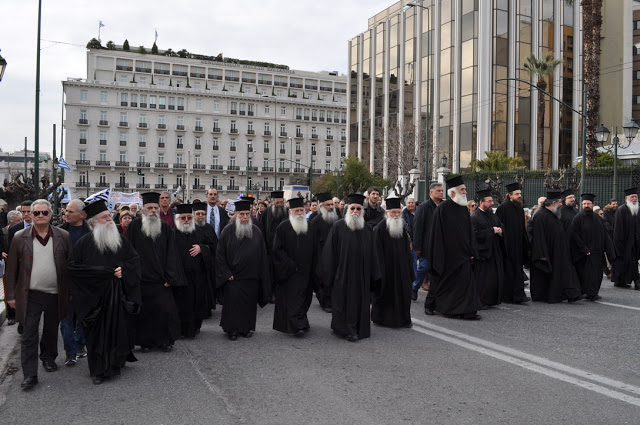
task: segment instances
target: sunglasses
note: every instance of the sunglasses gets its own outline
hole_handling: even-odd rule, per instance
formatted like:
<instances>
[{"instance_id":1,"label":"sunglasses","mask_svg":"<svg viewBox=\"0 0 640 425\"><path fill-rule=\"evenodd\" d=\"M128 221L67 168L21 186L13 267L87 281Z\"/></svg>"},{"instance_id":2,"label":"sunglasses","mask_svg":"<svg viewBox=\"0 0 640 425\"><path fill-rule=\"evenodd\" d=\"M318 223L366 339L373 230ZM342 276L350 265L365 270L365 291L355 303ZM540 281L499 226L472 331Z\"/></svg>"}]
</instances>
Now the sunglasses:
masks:
<instances>
[{"instance_id":1,"label":"sunglasses","mask_svg":"<svg viewBox=\"0 0 640 425\"><path fill-rule=\"evenodd\" d=\"M478 205L475 204L471 204L471 207L474 208Z\"/></svg>"},{"instance_id":2,"label":"sunglasses","mask_svg":"<svg viewBox=\"0 0 640 425\"><path fill-rule=\"evenodd\" d=\"M362 209L362 207L350 207L349 209L352 211L361 211Z\"/></svg>"},{"instance_id":3,"label":"sunglasses","mask_svg":"<svg viewBox=\"0 0 640 425\"><path fill-rule=\"evenodd\" d=\"M41 214L46 217L47 216L49 215L49 211L47 210L43 211L33 211L32 214L36 217L37 217Z\"/></svg>"}]
</instances>

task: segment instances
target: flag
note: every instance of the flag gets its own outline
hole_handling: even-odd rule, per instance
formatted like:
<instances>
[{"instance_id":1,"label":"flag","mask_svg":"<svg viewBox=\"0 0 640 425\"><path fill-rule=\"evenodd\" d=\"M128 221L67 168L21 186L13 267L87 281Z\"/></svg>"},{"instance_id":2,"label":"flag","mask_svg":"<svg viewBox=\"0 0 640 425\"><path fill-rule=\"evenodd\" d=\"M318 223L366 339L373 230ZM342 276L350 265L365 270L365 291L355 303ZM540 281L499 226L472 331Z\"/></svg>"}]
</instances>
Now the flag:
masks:
<instances>
[{"instance_id":1,"label":"flag","mask_svg":"<svg viewBox=\"0 0 640 425\"><path fill-rule=\"evenodd\" d=\"M71 171L71 168L63 157L60 157L58 162L59 168Z\"/></svg>"},{"instance_id":2,"label":"flag","mask_svg":"<svg viewBox=\"0 0 640 425\"><path fill-rule=\"evenodd\" d=\"M177 199L179 198L179 196L183 191L182 185L181 184L173 194L173 197Z\"/></svg>"},{"instance_id":3,"label":"flag","mask_svg":"<svg viewBox=\"0 0 640 425\"><path fill-rule=\"evenodd\" d=\"M101 28L105 26L101 20L99 22L99 28Z\"/></svg>"},{"instance_id":4,"label":"flag","mask_svg":"<svg viewBox=\"0 0 640 425\"><path fill-rule=\"evenodd\" d=\"M153 42L156 42L158 37L157 28L155 31L155 41Z\"/></svg>"},{"instance_id":5,"label":"flag","mask_svg":"<svg viewBox=\"0 0 640 425\"><path fill-rule=\"evenodd\" d=\"M88 203L95 202L93 201L103 200L108 202L110 197L110 188L107 188L103 190L92 195L85 199L85 202Z\"/></svg>"}]
</instances>

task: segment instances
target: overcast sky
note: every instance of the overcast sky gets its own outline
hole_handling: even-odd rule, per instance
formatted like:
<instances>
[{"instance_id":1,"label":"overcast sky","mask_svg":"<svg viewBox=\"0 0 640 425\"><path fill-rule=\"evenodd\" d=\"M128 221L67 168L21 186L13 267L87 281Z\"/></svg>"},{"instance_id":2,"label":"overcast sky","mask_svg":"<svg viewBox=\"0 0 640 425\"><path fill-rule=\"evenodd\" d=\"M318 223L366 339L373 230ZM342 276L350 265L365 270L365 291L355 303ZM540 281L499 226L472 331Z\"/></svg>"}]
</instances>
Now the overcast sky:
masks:
<instances>
[{"instance_id":1,"label":"overcast sky","mask_svg":"<svg viewBox=\"0 0 640 425\"><path fill-rule=\"evenodd\" d=\"M187 0L180 2L161 0L116 0L92 2L73 0L42 0L41 53L40 136L40 152L52 152L52 124L57 123L57 144L59 150L62 92L61 81L69 77L86 78L86 43L93 37L98 37L98 21L105 23L100 35L104 46L109 39L120 45L126 39L134 46L152 47L157 28L159 49L171 48L176 51L184 48L191 52L208 55L222 53L226 57L285 64L294 69L312 71L338 71L342 74L347 72L347 40L365 30L370 17L393 4L394 0L212 0ZM0 50L8 65L0 89L0 150L11 151L23 149L25 135L30 149L34 147L36 49L37 35L37 0L4 0L0 18Z\"/></svg>"}]
</instances>

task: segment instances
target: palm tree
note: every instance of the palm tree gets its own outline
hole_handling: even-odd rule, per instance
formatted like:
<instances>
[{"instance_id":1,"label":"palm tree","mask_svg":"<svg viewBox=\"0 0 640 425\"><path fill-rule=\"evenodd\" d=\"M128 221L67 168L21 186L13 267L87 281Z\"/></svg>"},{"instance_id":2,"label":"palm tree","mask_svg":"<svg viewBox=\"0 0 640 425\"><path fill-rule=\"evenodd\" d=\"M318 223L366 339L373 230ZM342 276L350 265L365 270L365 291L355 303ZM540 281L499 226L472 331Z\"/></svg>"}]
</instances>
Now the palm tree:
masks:
<instances>
[{"instance_id":1,"label":"palm tree","mask_svg":"<svg viewBox=\"0 0 640 425\"><path fill-rule=\"evenodd\" d=\"M524 168L525 166L524 160L520 157L509 157L506 151L493 151L491 152L485 152L486 158L483 160L474 159L470 164L470 168L474 171L502 171L511 170L519 168Z\"/></svg>"},{"instance_id":2,"label":"palm tree","mask_svg":"<svg viewBox=\"0 0 640 425\"><path fill-rule=\"evenodd\" d=\"M522 66L532 75L538 76L537 88L542 91L546 91L548 85L544 78L552 75L555 69L563 61L555 59L553 52L549 52L543 59L539 59L532 54L526 58L527 63ZM544 169L544 161L543 157L544 149L544 126L545 104L546 99L543 94L539 93L538 100L538 110L537 125L538 129L537 138L537 169Z\"/></svg>"}]
</instances>

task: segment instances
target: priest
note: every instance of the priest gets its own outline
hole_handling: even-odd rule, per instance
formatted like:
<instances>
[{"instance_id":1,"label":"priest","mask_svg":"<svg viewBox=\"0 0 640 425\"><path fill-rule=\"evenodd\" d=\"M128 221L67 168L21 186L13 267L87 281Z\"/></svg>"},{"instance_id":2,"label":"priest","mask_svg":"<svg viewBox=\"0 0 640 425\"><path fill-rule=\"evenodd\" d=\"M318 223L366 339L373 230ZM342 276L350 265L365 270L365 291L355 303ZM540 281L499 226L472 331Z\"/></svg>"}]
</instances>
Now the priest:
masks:
<instances>
[{"instance_id":1,"label":"priest","mask_svg":"<svg viewBox=\"0 0 640 425\"><path fill-rule=\"evenodd\" d=\"M249 339L255 330L257 311L257 305L264 307L270 299L271 281L271 276L269 272L269 264L264 242L258 227L252 224L251 220L250 203L245 201L236 201L234 217L221 233L216 252L216 286L222 289L224 302L221 317L220 325L231 341L236 341L239 335Z\"/></svg>"},{"instance_id":2,"label":"priest","mask_svg":"<svg viewBox=\"0 0 640 425\"><path fill-rule=\"evenodd\" d=\"M410 240L402 214L401 202L400 198L386 198L386 219L379 222L374 228L373 235L376 254L376 260L381 270L381 282L375 289L372 305L371 317L373 322L379 325L393 327L412 327L410 310L411 306L412 284L415 278L413 267L413 258L410 245Z\"/></svg>"},{"instance_id":3,"label":"priest","mask_svg":"<svg viewBox=\"0 0 640 425\"><path fill-rule=\"evenodd\" d=\"M306 219L304 207L304 198L294 198L289 200L289 219L281 223L276 230L272 252L275 280L275 306L273 324L274 330L300 337L304 335L309 329L309 323L307 313L311 303L315 276L317 242L315 228Z\"/></svg>"},{"instance_id":4,"label":"priest","mask_svg":"<svg viewBox=\"0 0 640 425\"><path fill-rule=\"evenodd\" d=\"M165 352L171 351L174 343L180 336L180 319L172 290L172 286L185 286L177 261L173 231L166 222L160 219L159 212L159 193L149 192L142 194L143 205L142 216L133 220L127 229L126 237L141 257L141 289L143 308L136 322L136 345L140 345L143 352L148 352L155 347Z\"/></svg>"},{"instance_id":5,"label":"priest","mask_svg":"<svg viewBox=\"0 0 640 425\"><path fill-rule=\"evenodd\" d=\"M134 345L134 340L131 316L140 312L142 301L140 287L141 269L140 258L128 240L121 235L112 219L104 200L100 200L87 205L84 209L92 231L78 240L74 246L68 265L71 293L75 304L78 321L82 324L86 341L89 371L94 384L101 384L103 380L119 374L126 361L133 362L137 360L132 352Z\"/></svg>"},{"instance_id":6,"label":"priest","mask_svg":"<svg viewBox=\"0 0 640 425\"><path fill-rule=\"evenodd\" d=\"M311 225L313 226L316 232L316 239L318 246L316 252L319 257L322 253L329 233L334 223L340 218L336 210L335 202L330 193L318 193L316 196L319 205L316 217L310 220ZM321 278L315 278L315 284L317 285L314 289L316 296L321 307L326 313L331 313L331 294L330 290L331 286L325 287ZM316 273L321 272L317 268Z\"/></svg>"},{"instance_id":7,"label":"priest","mask_svg":"<svg viewBox=\"0 0 640 425\"><path fill-rule=\"evenodd\" d=\"M380 278L380 272L374 251L371 228L365 224L363 213L363 206L366 198L360 194L350 194L348 198L344 218L336 222L329 233L322 256L324 284L326 288L331 288L332 313L331 327L336 334L351 342L370 337L370 306L371 288Z\"/></svg>"},{"instance_id":8,"label":"priest","mask_svg":"<svg viewBox=\"0 0 640 425\"><path fill-rule=\"evenodd\" d=\"M471 220L478 256L473 266L474 274L477 281L478 291L481 303L486 307L500 304L504 279L504 266L503 262L504 252L504 242L503 238L504 230L499 218L493 212L494 203L491 188L477 191L478 207L471 216Z\"/></svg>"},{"instance_id":9,"label":"priest","mask_svg":"<svg viewBox=\"0 0 640 425\"><path fill-rule=\"evenodd\" d=\"M211 288L208 292L209 299L207 301L209 306L209 310L215 310L217 301L215 282L215 254L218 240L214 227L206 222L207 204L202 202L193 202L193 220L195 224L196 231L204 234L205 239L208 246L211 257L210 259L206 259L205 261L209 262L208 269L211 275L209 279L211 284Z\"/></svg>"},{"instance_id":10,"label":"priest","mask_svg":"<svg viewBox=\"0 0 640 425\"><path fill-rule=\"evenodd\" d=\"M567 189L561 192L561 198L562 204L559 210L560 212L560 218L566 238L570 238L570 233L572 220L578 213L576 202L576 198L574 193L572 189Z\"/></svg>"},{"instance_id":11,"label":"priest","mask_svg":"<svg viewBox=\"0 0 640 425\"><path fill-rule=\"evenodd\" d=\"M284 203L284 192L280 190L270 192L272 201L271 205L261 216L260 225L265 241L267 252L270 255L276 230L279 224L288 218L287 210Z\"/></svg>"},{"instance_id":12,"label":"priest","mask_svg":"<svg viewBox=\"0 0 640 425\"><path fill-rule=\"evenodd\" d=\"M581 297L581 292L571 259L569 244L569 239L565 236L560 218L560 191L548 191L542 208L536 212L532 228L533 234L531 252L531 297L533 301L541 301L551 303L557 303L566 300L570 302L578 301Z\"/></svg>"},{"instance_id":13,"label":"priest","mask_svg":"<svg viewBox=\"0 0 640 425\"><path fill-rule=\"evenodd\" d=\"M624 191L625 197L625 204L617 208L615 215L615 221L613 241L618 260L612 263L612 280L616 287L628 288L633 281L635 290L640 290L640 283L638 271L638 261L640 257L640 218L638 214L638 193L637 188L630 188Z\"/></svg>"},{"instance_id":14,"label":"priest","mask_svg":"<svg viewBox=\"0 0 640 425\"><path fill-rule=\"evenodd\" d=\"M604 226L604 221L593 212L595 195L584 192L581 196L582 204L582 211L576 215L571 224L570 238L571 257L581 286L581 290L588 300L595 301L602 298L599 293L603 277L602 271L606 265L605 253L612 262L615 258L613 245Z\"/></svg>"}]
</instances>

